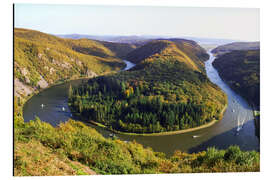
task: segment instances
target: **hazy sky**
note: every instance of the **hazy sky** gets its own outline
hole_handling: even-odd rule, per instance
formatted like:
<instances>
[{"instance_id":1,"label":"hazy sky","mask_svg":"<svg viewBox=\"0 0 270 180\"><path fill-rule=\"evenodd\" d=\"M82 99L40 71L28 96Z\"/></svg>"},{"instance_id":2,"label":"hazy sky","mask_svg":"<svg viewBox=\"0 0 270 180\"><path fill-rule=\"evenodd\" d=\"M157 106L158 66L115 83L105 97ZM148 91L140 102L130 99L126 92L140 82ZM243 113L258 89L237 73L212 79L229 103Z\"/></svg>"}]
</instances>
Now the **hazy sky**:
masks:
<instances>
[{"instance_id":1,"label":"hazy sky","mask_svg":"<svg viewBox=\"0 0 270 180\"><path fill-rule=\"evenodd\" d=\"M51 5L15 4L15 27L19 27L37 30L48 33L55 34L70 34L74 33L78 34L99 35L160 35L180 37L185 36L234 39L239 40L255 41L259 40L259 9L233 8L194 8L162 7L136 7L114 6L69 5Z\"/></svg>"}]
</instances>

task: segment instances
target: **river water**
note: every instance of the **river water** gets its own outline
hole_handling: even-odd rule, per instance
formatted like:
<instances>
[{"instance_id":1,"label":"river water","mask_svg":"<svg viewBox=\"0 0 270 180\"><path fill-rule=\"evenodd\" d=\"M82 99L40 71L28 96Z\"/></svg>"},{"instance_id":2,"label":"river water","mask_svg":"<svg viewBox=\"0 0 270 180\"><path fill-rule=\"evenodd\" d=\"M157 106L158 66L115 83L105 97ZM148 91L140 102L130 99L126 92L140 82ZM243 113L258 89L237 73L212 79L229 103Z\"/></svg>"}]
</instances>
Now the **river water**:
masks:
<instances>
[{"instance_id":1,"label":"river water","mask_svg":"<svg viewBox=\"0 0 270 180\"><path fill-rule=\"evenodd\" d=\"M163 152L171 156L175 150L179 150L187 152L196 152L207 149L207 147L214 146L217 148L222 149L226 148L231 145L238 145L243 150L255 150L259 151L259 141L255 134L255 127L253 117L252 109L243 98L238 95L227 85L222 81L217 72L212 65L215 58L208 50L210 57L205 63L206 72L209 79L220 87L228 96L228 106L226 111L222 120L210 127L192 132L174 135L154 136L134 136L117 134L117 137L122 140L129 141L137 140L135 141L142 144L146 147L151 147L153 150ZM60 123L66 121L72 117L67 103L68 99L68 91L70 84L74 87L88 80L75 80L59 85L53 86L32 97L24 106L23 112L24 120L27 122L33 119L37 116L42 120L56 126ZM88 125L93 127L106 137L111 133L93 125ZM132 68L135 64L125 61L127 65L125 70ZM196 139L192 137L196 135ZM45 105L42 108L41 104ZM64 106L65 111L62 110Z\"/></svg>"}]
</instances>

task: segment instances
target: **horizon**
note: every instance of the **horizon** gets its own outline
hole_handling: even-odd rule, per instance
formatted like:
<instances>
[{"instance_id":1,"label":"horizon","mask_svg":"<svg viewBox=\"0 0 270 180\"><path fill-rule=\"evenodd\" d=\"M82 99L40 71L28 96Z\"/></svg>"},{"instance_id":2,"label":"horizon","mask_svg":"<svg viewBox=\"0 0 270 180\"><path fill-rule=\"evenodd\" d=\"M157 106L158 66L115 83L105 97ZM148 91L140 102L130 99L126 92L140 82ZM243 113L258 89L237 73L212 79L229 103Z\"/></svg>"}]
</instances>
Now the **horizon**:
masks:
<instances>
[{"instance_id":1,"label":"horizon","mask_svg":"<svg viewBox=\"0 0 270 180\"><path fill-rule=\"evenodd\" d=\"M185 7L164 7L132 6L108 6L86 5L63 5L41 4L14 4L14 27L19 28L23 28L35 30L54 35L66 35L73 34L99 36L155 36L178 37L190 37L197 38L220 39L243 41L260 41L259 28L259 9L255 8L219 8Z\"/></svg>"},{"instance_id":2,"label":"horizon","mask_svg":"<svg viewBox=\"0 0 270 180\"><path fill-rule=\"evenodd\" d=\"M14 28L30 30L37 31L47 34L59 37L62 36L76 35L83 36L103 37L134 37L134 36L143 38L148 39L164 39L183 39L197 41L192 39L198 39L219 40L237 42L260 42L260 40L251 41L235 39L219 38L198 37L192 36L170 36L158 35L144 34L136 35L138 34L129 35L125 35L117 34L113 35L107 34L103 35L93 34L81 34L77 33L63 34L55 34L39 31L41 30L32 29L21 27L14 27ZM86 37L82 37L78 39L82 39ZM63 38L70 38L68 37L60 37ZM88 39L90 38L85 38ZM94 38L93 40L95 40ZM105 39L104 41L106 41ZM148 36L150 37L147 37Z\"/></svg>"}]
</instances>

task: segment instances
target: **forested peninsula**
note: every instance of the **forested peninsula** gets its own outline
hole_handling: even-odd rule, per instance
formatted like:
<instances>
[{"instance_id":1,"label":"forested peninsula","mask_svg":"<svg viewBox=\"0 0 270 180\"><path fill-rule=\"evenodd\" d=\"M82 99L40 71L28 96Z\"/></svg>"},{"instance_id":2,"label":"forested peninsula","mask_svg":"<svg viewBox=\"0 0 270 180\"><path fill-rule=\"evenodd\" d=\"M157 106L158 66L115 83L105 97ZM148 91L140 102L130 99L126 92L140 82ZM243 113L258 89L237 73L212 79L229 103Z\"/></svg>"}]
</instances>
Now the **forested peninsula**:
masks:
<instances>
[{"instance_id":1,"label":"forested peninsula","mask_svg":"<svg viewBox=\"0 0 270 180\"><path fill-rule=\"evenodd\" d=\"M155 40L148 43L133 51L127 55L127 59L137 64L133 69L115 74L111 74L90 79L88 83L74 89L70 86L69 102L71 110L78 116L89 122L93 121L104 125L110 129L124 132L141 133L156 133L170 131L177 131L200 126L215 120L221 119L224 108L227 102L226 95L221 91L219 87L209 81L205 73L203 61L207 59L207 53L198 45L192 41L177 39L170 40Z\"/></svg>"}]
</instances>

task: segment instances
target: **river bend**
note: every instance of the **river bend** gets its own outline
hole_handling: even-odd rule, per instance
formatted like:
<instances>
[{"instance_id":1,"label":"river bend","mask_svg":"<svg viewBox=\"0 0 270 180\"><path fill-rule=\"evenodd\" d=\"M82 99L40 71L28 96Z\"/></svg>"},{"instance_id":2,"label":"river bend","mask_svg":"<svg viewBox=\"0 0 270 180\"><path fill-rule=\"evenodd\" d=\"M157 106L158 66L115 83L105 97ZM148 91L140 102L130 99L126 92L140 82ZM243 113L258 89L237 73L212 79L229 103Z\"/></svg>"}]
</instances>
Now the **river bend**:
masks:
<instances>
[{"instance_id":1,"label":"river bend","mask_svg":"<svg viewBox=\"0 0 270 180\"><path fill-rule=\"evenodd\" d=\"M168 155L171 155L175 150L179 150L189 152L195 152L205 150L210 146L214 146L220 149L226 148L231 145L239 145L242 150L259 150L259 143L258 139L255 135L255 130L252 109L245 100L235 93L220 77L212 64L215 58L209 50L208 53L211 57L205 63L206 72L209 79L220 87L228 96L228 106L226 111L222 120L210 127L183 134L156 136L134 136L118 134L117 135L121 140L128 141L136 140L137 142L142 144L146 147L150 147L156 151L164 152ZM75 86L88 80L74 80L69 82L51 87L43 91L29 99L24 106L23 111L24 120L27 122L33 119L37 116L42 120L56 126L60 123L68 120L72 116L68 107L68 90L70 85ZM90 124L107 138L109 136L110 132ZM127 65L124 71L132 68L135 64L124 60ZM45 104L42 108L41 104ZM196 139L192 137L196 135ZM64 106L65 111L62 110Z\"/></svg>"}]
</instances>

